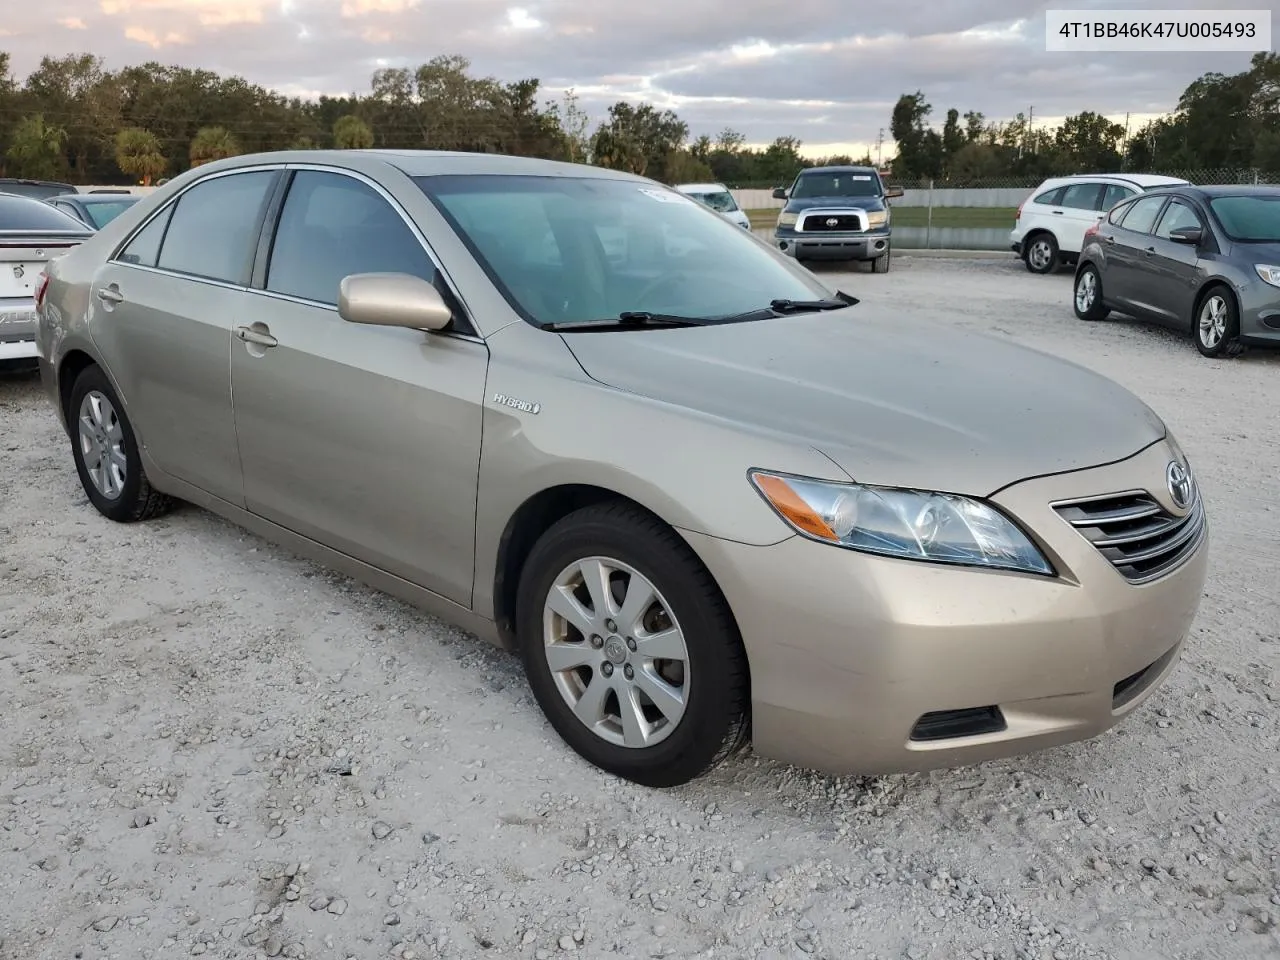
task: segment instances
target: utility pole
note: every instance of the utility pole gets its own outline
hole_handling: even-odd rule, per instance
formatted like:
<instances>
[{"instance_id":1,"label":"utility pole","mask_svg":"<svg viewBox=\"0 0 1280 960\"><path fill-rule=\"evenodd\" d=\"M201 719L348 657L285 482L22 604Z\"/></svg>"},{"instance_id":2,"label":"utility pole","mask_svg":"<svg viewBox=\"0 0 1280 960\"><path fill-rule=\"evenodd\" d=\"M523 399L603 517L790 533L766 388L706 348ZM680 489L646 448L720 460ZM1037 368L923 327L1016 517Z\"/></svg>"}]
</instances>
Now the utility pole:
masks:
<instances>
[{"instance_id":1,"label":"utility pole","mask_svg":"<svg viewBox=\"0 0 1280 960\"><path fill-rule=\"evenodd\" d=\"M1034 118L1034 105L1029 106L1027 128L1026 135L1032 152L1034 152L1034 140L1032 139Z\"/></svg>"},{"instance_id":2,"label":"utility pole","mask_svg":"<svg viewBox=\"0 0 1280 960\"><path fill-rule=\"evenodd\" d=\"M1126 116L1124 138L1122 148L1122 170L1127 169L1128 151L1130 132L1130 112L1126 111Z\"/></svg>"},{"instance_id":3,"label":"utility pole","mask_svg":"<svg viewBox=\"0 0 1280 960\"><path fill-rule=\"evenodd\" d=\"M877 170L882 169L882 150L884 139L884 129L880 128L877 139L876 146L876 160Z\"/></svg>"}]
</instances>

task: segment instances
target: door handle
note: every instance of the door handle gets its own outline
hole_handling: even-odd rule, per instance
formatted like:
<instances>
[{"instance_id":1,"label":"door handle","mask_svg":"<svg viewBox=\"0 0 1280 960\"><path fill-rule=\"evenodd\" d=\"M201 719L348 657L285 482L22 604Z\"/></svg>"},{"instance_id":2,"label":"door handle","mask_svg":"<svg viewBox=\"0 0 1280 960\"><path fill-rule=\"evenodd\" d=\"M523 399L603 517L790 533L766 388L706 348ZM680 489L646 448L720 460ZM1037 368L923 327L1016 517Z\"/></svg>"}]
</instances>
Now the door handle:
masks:
<instances>
[{"instance_id":1,"label":"door handle","mask_svg":"<svg viewBox=\"0 0 1280 960\"><path fill-rule=\"evenodd\" d=\"M264 347L274 347L278 345L278 340L267 332L258 330L245 326L241 326L234 329L235 336L243 342L250 343Z\"/></svg>"},{"instance_id":2,"label":"door handle","mask_svg":"<svg viewBox=\"0 0 1280 960\"><path fill-rule=\"evenodd\" d=\"M1153 255L1156 252L1154 247L1149 247L1145 249L1145 253L1149 256Z\"/></svg>"},{"instance_id":3,"label":"door handle","mask_svg":"<svg viewBox=\"0 0 1280 960\"><path fill-rule=\"evenodd\" d=\"M98 299L104 303L115 304L122 303L125 299L118 289L113 286L98 289L97 294Z\"/></svg>"},{"instance_id":4,"label":"door handle","mask_svg":"<svg viewBox=\"0 0 1280 960\"><path fill-rule=\"evenodd\" d=\"M1114 245L1116 241L1114 236L1105 236L1105 242L1109 244Z\"/></svg>"},{"instance_id":5,"label":"door handle","mask_svg":"<svg viewBox=\"0 0 1280 960\"><path fill-rule=\"evenodd\" d=\"M1064 211L1060 210L1053 210L1052 213L1054 215L1064 215Z\"/></svg>"}]
</instances>

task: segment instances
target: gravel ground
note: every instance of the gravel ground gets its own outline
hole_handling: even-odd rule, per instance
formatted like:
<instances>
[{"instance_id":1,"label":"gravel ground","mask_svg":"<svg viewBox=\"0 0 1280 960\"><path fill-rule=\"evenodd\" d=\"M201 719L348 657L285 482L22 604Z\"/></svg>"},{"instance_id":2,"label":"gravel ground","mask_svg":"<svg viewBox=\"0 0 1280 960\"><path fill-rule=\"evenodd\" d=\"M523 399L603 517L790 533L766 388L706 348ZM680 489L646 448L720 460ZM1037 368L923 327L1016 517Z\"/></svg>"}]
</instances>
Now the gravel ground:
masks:
<instances>
[{"instance_id":1,"label":"gravel ground","mask_svg":"<svg viewBox=\"0 0 1280 960\"><path fill-rule=\"evenodd\" d=\"M1253 958L1280 954L1280 726L1277 497L1280 472L1280 355L1208 362L1184 339L1123 319L1089 326L1071 316L1069 276L1033 277L1011 261L898 259L890 275L841 278L852 293L1004 336L1092 366L1131 387L1165 416L1197 467L1214 528L1212 573L1188 653L1172 680L1123 726L1093 741L984 767L871 780L826 778L748 756L683 789L653 793L592 770L556 739L536 709L514 659L399 603L284 553L192 507L146 525L119 527L97 516L78 487L66 442L33 379L0 380L0 441L7 459L0 512L0 957L9 958L504 957L940 958Z\"/></svg>"}]
</instances>

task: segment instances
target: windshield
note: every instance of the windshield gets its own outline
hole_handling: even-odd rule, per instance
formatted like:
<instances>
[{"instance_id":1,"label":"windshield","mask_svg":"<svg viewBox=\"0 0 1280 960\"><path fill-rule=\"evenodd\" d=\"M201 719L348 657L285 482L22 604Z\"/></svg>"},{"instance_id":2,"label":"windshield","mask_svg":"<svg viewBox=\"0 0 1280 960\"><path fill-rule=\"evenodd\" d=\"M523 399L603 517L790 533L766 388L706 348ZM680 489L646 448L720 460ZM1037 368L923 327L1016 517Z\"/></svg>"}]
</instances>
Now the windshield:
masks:
<instances>
[{"instance_id":1,"label":"windshield","mask_svg":"<svg viewBox=\"0 0 1280 960\"><path fill-rule=\"evenodd\" d=\"M1230 239L1240 242L1280 242L1280 196L1228 196L1211 199L1208 203Z\"/></svg>"},{"instance_id":2,"label":"windshield","mask_svg":"<svg viewBox=\"0 0 1280 960\"><path fill-rule=\"evenodd\" d=\"M725 213L738 211L738 207L729 191L717 191L715 192L692 192L688 194L717 212Z\"/></svg>"},{"instance_id":3,"label":"windshield","mask_svg":"<svg viewBox=\"0 0 1280 960\"><path fill-rule=\"evenodd\" d=\"M813 173L799 175L790 195L791 198L862 197L880 197L881 187L878 177L872 174L830 173Z\"/></svg>"},{"instance_id":4,"label":"windshield","mask_svg":"<svg viewBox=\"0 0 1280 960\"><path fill-rule=\"evenodd\" d=\"M613 318L634 311L717 319L767 307L772 300L830 298L834 293L801 267L794 266L735 225L682 194L644 182L596 178L489 175L450 175L414 178L416 183L440 210L514 308L533 324L583 322Z\"/></svg>"},{"instance_id":5,"label":"windshield","mask_svg":"<svg viewBox=\"0 0 1280 960\"><path fill-rule=\"evenodd\" d=\"M67 232L83 234L89 229L78 220L42 201L25 197L0 195L0 232L12 231L23 232L60 233Z\"/></svg>"},{"instance_id":6,"label":"windshield","mask_svg":"<svg viewBox=\"0 0 1280 960\"><path fill-rule=\"evenodd\" d=\"M106 225L138 201L136 197L135 198L98 202L84 202L84 207L96 227L100 229Z\"/></svg>"}]
</instances>

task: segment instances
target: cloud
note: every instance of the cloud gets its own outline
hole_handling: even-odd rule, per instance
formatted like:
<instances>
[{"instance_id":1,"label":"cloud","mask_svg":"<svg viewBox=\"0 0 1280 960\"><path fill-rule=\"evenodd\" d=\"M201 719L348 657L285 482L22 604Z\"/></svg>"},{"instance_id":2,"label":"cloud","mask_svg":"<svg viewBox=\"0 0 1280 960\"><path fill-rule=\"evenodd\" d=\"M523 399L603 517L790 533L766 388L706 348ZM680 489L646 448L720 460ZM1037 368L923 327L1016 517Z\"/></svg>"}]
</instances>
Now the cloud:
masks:
<instances>
[{"instance_id":1,"label":"cloud","mask_svg":"<svg viewBox=\"0 0 1280 960\"><path fill-rule=\"evenodd\" d=\"M277 90L341 93L367 90L372 71L384 66L414 66L438 54L462 54L476 70L509 81L538 76L551 95L572 86L597 118L617 99L645 100L677 111L696 135L733 127L756 143L793 135L811 146L841 144L864 148L888 127L892 105L901 93L923 90L940 124L949 106L1003 121L1030 110L1046 120L1089 109L1113 116L1146 116L1171 110L1186 85L1209 69L1233 73L1248 67L1248 54L1047 53L1043 11L1063 4L1030 0L903 0L852 7L844 0L643 0L157 0L45 0L40 4L16 3L4 20L19 77L35 67L43 54L82 53L91 34L93 48L113 69L173 52L173 61L241 76ZM1127 6L1098 0L1072 0L1075 10ZM1161 7L1203 9L1204 0L1161 0ZM1280 0L1249 5L1276 9Z\"/></svg>"}]
</instances>

